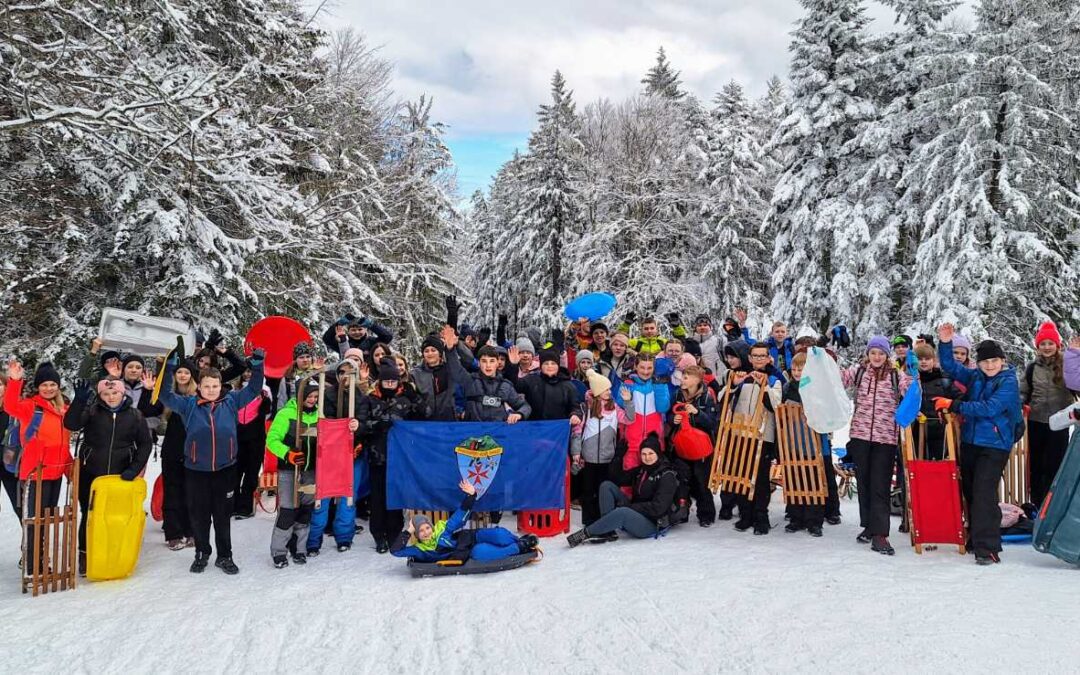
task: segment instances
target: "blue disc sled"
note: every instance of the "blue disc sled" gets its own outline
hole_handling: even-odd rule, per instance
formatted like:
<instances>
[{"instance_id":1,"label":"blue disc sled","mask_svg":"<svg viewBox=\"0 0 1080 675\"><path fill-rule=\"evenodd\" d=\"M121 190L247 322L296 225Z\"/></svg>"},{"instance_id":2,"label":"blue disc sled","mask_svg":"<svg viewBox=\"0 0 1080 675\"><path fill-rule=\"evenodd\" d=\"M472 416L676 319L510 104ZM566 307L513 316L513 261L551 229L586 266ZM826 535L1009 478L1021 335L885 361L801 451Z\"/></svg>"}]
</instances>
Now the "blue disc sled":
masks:
<instances>
[{"instance_id":1,"label":"blue disc sled","mask_svg":"<svg viewBox=\"0 0 1080 675\"><path fill-rule=\"evenodd\" d=\"M407 564L414 578L427 577L491 573L516 569L541 558L540 553L536 550L494 561L482 561L471 559L463 562L458 560L446 560L434 562L420 562L410 557Z\"/></svg>"},{"instance_id":2,"label":"blue disc sled","mask_svg":"<svg viewBox=\"0 0 1080 675\"><path fill-rule=\"evenodd\" d=\"M1080 497L1077 493L1077 489L1080 484L1080 432L1074 432L1065 457L1040 510L1038 518L1035 523L1032 543L1035 549L1041 552L1050 554L1072 565L1080 565Z\"/></svg>"},{"instance_id":3,"label":"blue disc sled","mask_svg":"<svg viewBox=\"0 0 1080 675\"><path fill-rule=\"evenodd\" d=\"M580 296L572 300L565 306L564 311L565 316L573 321L583 317L591 321L598 321L606 316L616 307L617 301L613 294L602 292L595 292Z\"/></svg>"}]
</instances>

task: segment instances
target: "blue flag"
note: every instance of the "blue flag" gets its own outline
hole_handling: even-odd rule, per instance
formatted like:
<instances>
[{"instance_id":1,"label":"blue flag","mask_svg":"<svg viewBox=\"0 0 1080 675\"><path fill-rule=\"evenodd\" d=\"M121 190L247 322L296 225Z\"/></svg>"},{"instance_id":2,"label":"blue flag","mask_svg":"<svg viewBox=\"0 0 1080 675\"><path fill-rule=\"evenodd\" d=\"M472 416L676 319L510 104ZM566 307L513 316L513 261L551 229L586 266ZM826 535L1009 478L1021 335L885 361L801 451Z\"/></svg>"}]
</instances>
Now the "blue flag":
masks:
<instances>
[{"instance_id":1,"label":"blue flag","mask_svg":"<svg viewBox=\"0 0 1080 675\"><path fill-rule=\"evenodd\" d=\"M566 420L516 423L398 422L392 426L389 436L387 475L387 507L391 509L452 510L457 508L464 496L457 484L466 479L476 487L478 498L474 509L478 511L507 510L556 509L565 507L565 476L571 427Z\"/></svg>"}]
</instances>

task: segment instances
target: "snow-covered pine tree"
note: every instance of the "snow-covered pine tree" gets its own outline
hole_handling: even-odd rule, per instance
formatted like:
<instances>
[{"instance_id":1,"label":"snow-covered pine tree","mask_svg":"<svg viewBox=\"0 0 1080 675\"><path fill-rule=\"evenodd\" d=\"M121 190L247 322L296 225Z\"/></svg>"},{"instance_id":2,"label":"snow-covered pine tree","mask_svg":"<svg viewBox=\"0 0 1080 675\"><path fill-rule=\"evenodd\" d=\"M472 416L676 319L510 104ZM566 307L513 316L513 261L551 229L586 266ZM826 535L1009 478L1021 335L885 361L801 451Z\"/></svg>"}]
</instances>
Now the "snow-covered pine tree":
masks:
<instances>
[{"instance_id":1,"label":"snow-covered pine tree","mask_svg":"<svg viewBox=\"0 0 1080 675\"><path fill-rule=\"evenodd\" d=\"M696 142L705 152L705 160L697 179L701 186L698 225L700 240L705 244L700 268L694 270L703 281L711 297L707 307L712 314L729 314L736 305L757 312L767 303L765 297L770 285L768 261L771 253L760 240L760 225L769 208L771 159L762 146L751 108L740 84L732 80L717 94L704 137Z\"/></svg>"},{"instance_id":2,"label":"snow-covered pine tree","mask_svg":"<svg viewBox=\"0 0 1080 675\"><path fill-rule=\"evenodd\" d=\"M1009 0L985 0L977 6L978 28L962 49L939 57L940 68L951 76L946 81L921 93L916 99L919 115L940 119L940 131L914 152L905 172L903 186L929 196L912 288L915 315L931 321L954 320L975 336L990 335L1005 341L1018 351L1029 344L1036 322L1046 315L1076 326L1078 271L1074 265L1076 245L1067 236L1076 229L1076 217L1057 207L1064 197L1075 199L1075 187L1059 180L1063 166L1076 161L1075 132L1070 120L1058 111L1059 92L1043 73L1052 50L1046 39L1056 33L1048 18L1055 16L1029 3Z\"/></svg>"},{"instance_id":3,"label":"snow-covered pine tree","mask_svg":"<svg viewBox=\"0 0 1080 675\"><path fill-rule=\"evenodd\" d=\"M561 319L561 308L568 299L572 270L568 260L580 231L581 206L575 183L580 174L581 143L579 137L580 121L576 112L572 94L560 72L556 71L552 79L551 102L540 106L537 127L529 138L529 151L522 161L520 181L524 203L508 224L516 235L513 246L504 259L504 269L524 276L524 284L513 299L520 310L520 319L531 324L548 325Z\"/></svg>"},{"instance_id":4,"label":"snow-covered pine tree","mask_svg":"<svg viewBox=\"0 0 1080 675\"><path fill-rule=\"evenodd\" d=\"M664 49L662 45L658 50L655 64L641 81L644 86L644 95L649 96L658 95L674 100L682 100L687 94L681 90L680 72L675 70L668 60Z\"/></svg>"},{"instance_id":5,"label":"snow-covered pine tree","mask_svg":"<svg viewBox=\"0 0 1080 675\"><path fill-rule=\"evenodd\" d=\"M867 332L861 325L864 253L872 240L863 207L848 193L862 164L854 157L851 142L859 125L873 118L876 108L859 90L864 74L867 17L860 0L801 0L807 14L798 22L791 48L791 112L778 129L773 145L787 154L787 164L774 193L765 231L775 234L772 312L774 317L794 324L805 323L825 332L836 321L848 321L860 332Z\"/></svg>"}]
</instances>

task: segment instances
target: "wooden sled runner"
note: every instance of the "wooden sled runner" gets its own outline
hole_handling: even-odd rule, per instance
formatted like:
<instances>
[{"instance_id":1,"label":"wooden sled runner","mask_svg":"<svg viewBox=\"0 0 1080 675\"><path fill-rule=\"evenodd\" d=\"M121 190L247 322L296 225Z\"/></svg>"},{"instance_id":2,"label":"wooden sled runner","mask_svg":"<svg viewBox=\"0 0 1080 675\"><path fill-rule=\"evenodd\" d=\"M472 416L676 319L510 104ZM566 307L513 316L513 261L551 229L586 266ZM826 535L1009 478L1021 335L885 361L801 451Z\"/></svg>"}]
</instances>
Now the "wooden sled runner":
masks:
<instances>
[{"instance_id":1,"label":"wooden sled runner","mask_svg":"<svg viewBox=\"0 0 1080 675\"><path fill-rule=\"evenodd\" d=\"M757 474L761 460L764 438L762 430L765 411L764 407L765 387L758 387L759 393L751 414L734 412L732 397L733 387L729 377L729 382L725 389L721 406L720 421L708 488L714 493L721 491L744 495L749 499L753 499Z\"/></svg>"},{"instance_id":2,"label":"wooden sled runner","mask_svg":"<svg viewBox=\"0 0 1080 675\"><path fill-rule=\"evenodd\" d=\"M70 479L65 481L66 496L61 506L43 509L41 494L42 480L40 466L26 482L22 496L23 510L23 566L21 582L22 593L30 593L35 597L40 594L74 589L76 585L77 569L77 530L79 459L72 463ZM25 516L30 505L27 500L33 485L33 517Z\"/></svg>"},{"instance_id":3,"label":"wooden sled runner","mask_svg":"<svg viewBox=\"0 0 1080 675\"><path fill-rule=\"evenodd\" d=\"M946 415L945 434L945 456L941 461L924 459L925 448L923 443L916 449L911 426L902 429L904 469L907 477L907 507L911 543L917 554L922 554L924 546L937 544L956 545L961 555L966 554L967 533L964 523L964 511L961 496L960 475L957 458L958 423L952 415ZM920 435L921 440L926 438L925 426ZM925 424L925 418L912 424Z\"/></svg>"},{"instance_id":4,"label":"wooden sled runner","mask_svg":"<svg viewBox=\"0 0 1080 675\"><path fill-rule=\"evenodd\" d=\"M1031 502L1029 449L1027 429L1027 420L1025 417L1025 434L1013 447L999 487L999 501L1019 506Z\"/></svg>"},{"instance_id":5,"label":"wooden sled runner","mask_svg":"<svg viewBox=\"0 0 1080 675\"><path fill-rule=\"evenodd\" d=\"M776 409L777 439L782 479L784 503L791 505L824 505L828 495L828 490L820 435L807 425L801 404L783 404Z\"/></svg>"},{"instance_id":6,"label":"wooden sled runner","mask_svg":"<svg viewBox=\"0 0 1080 675\"><path fill-rule=\"evenodd\" d=\"M481 561L470 559L466 561L454 560L446 560L435 562L420 562L410 558L407 564L413 578L441 576L490 573L516 569L533 562L540 561L542 554L535 550L498 560L492 561Z\"/></svg>"}]
</instances>

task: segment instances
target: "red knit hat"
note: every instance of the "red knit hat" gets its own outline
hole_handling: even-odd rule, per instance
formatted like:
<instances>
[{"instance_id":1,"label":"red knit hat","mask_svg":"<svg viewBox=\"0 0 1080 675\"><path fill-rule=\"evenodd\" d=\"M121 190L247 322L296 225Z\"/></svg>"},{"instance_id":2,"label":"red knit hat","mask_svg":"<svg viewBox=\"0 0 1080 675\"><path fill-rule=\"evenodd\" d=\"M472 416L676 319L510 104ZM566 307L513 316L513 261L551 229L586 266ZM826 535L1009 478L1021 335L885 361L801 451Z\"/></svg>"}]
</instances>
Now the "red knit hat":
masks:
<instances>
[{"instance_id":1,"label":"red knit hat","mask_svg":"<svg viewBox=\"0 0 1080 675\"><path fill-rule=\"evenodd\" d=\"M1053 321L1047 321L1040 326L1035 336L1035 346L1037 347L1042 342L1048 340L1052 341L1056 346L1060 348L1062 344L1062 337Z\"/></svg>"}]
</instances>

